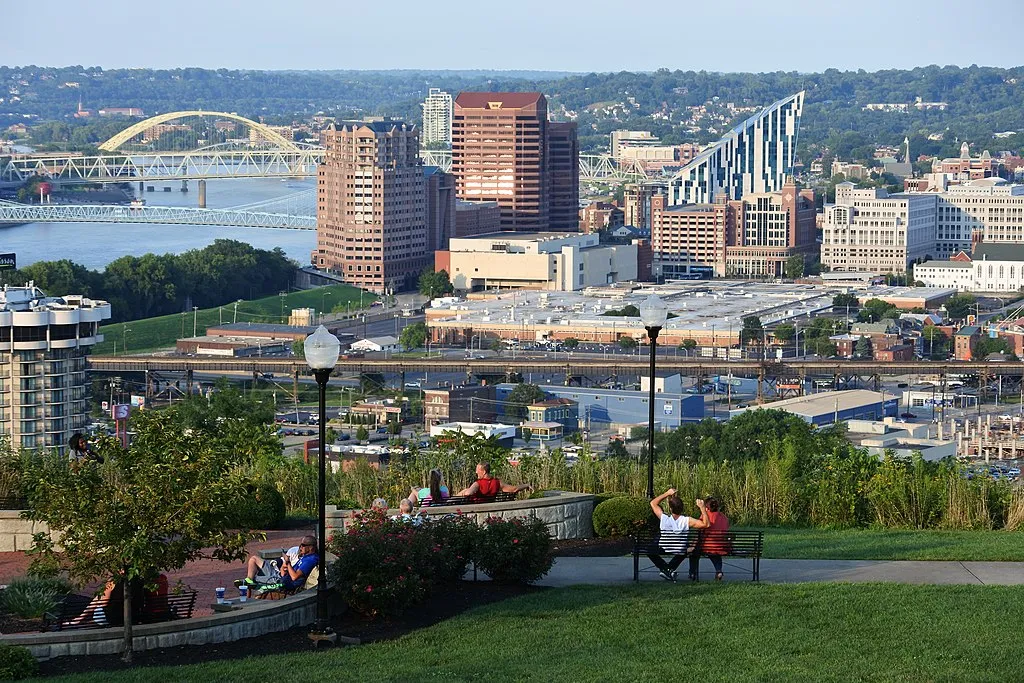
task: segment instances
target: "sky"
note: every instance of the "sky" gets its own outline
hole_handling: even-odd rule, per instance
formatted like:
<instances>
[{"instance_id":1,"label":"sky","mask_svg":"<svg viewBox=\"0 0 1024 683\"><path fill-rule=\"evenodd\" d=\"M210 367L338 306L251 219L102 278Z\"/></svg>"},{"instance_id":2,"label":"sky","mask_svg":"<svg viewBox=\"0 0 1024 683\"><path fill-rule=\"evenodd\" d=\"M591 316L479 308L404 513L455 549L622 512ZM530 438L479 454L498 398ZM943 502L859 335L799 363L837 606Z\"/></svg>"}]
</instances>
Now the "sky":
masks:
<instances>
[{"instance_id":1,"label":"sky","mask_svg":"<svg viewBox=\"0 0 1024 683\"><path fill-rule=\"evenodd\" d=\"M575 71L648 71L660 68L727 72L873 70L939 64L1009 66L1024 64L1019 38L1024 31L1024 0L932 0L920 3L871 0L729 0L640 3L617 0L409 0L287 3L280 0L176 0L169 2L49 0L44 11L31 2L5 2L0 31L0 65L19 65L175 68L186 67L275 70L292 69L475 69Z\"/></svg>"}]
</instances>

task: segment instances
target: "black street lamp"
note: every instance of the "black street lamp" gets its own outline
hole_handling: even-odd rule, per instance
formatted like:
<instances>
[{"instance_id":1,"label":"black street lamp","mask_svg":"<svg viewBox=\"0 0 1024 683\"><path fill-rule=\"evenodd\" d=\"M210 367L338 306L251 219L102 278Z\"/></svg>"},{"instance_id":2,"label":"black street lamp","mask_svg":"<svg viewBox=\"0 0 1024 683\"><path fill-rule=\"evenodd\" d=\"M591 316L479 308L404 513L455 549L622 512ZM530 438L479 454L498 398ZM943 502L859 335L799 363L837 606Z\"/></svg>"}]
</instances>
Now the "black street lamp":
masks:
<instances>
[{"instance_id":1,"label":"black street lamp","mask_svg":"<svg viewBox=\"0 0 1024 683\"><path fill-rule=\"evenodd\" d=\"M316 613L316 621L310 631L310 637L315 641L324 640L334 641L335 635L327 622L326 585L326 569L325 565L326 545L325 519L326 475L326 390L330 375L338 360L340 349L340 343L336 336L330 333L322 325L305 339L304 346L305 359L312 370L319 389L319 480L317 505L319 514L318 535L318 575Z\"/></svg>"},{"instance_id":2,"label":"black street lamp","mask_svg":"<svg viewBox=\"0 0 1024 683\"><path fill-rule=\"evenodd\" d=\"M657 338L667 319L668 309L664 301L655 294L651 294L639 307L641 320L647 332L650 343L649 402L648 443L648 475L647 490L648 498L654 498L654 456L655 404L655 382Z\"/></svg>"}]
</instances>

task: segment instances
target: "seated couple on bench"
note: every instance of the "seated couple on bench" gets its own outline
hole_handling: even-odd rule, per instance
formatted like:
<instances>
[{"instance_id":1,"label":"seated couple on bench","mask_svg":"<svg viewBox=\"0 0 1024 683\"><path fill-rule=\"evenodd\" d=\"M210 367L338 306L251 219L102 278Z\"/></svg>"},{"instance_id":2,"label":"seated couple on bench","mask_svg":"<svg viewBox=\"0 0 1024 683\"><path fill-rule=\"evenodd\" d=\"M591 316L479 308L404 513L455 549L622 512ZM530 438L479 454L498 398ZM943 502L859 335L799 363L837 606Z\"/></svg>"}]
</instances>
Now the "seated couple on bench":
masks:
<instances>
[{"instance_id":1,"label":"seated couple on bench","mask_svg":"<svg viewBox=\"0 0 1024 683\"><path fill-rule=\"evenodd\" d=\"M501 493L514 495L523 490L532 491L533 487L529 485L513 485L505 484L491 475L489 463L481 462L476 465L477 479L473 484L452 496L439 469L431 469L429 477L429 486L425 488L412 488L408 500L414 506L434 506L493 502L499 498Z\"/></svg>"},{"instance_id":2,"label":"seated couple on bench","mask_svg":"<svg viewBox=\"0 0 1024 683\"><path fill-rule=\"evenodd\" d=\"M674 488L670 488L663 494L653 499L650 503L653 513L659 518L660 536L658 544L647 556L660 571L661 576L668 581L676 581L676 569L689 554L689 578L693 581L697 580L699 559L702 554L710 559L716 571L715 580L723 580L722 556L730 553L722 534L729 529L729 521L725 514L720 512L718 500L712 497L695 501L701 513L700 520L684 515L684 507ZM691 543L689 533L691 529L721 532ZM667 563L656 550L674 556ZM666 514L660 505L667 498L670 512Z\"/></svg>"},{"instance_id":3,"label":"seated couple on bench","mask_svg":"<svg viewBox=\"0 0 1024 683\"><path fill-rule=\"evenodd\" d=\"M317 575L318 557L317 540L309 535L302 538L299 546L291 548L278 559L265 559L257 555L250 556L247 562L247 577L234 581L236 588L245 585L258 592L254 597L260 597L264 594L274 592L293 593L305 587L309 579Z\"/></svg>"}]
</instances>

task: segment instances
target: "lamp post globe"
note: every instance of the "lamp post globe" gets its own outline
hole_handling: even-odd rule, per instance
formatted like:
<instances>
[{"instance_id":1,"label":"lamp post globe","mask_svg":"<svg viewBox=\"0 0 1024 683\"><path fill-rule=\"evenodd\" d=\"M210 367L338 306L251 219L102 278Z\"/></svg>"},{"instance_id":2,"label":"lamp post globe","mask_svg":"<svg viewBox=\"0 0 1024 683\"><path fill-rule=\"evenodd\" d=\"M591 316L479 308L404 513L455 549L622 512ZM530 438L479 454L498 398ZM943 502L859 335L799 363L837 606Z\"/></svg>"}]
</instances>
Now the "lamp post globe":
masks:
<instances>
[{"instance_id":1,"label":"lamp post globe","mask_svg":"<svg viewBox=\"0 0 1024 683\"><path fill-rule=\"evenodd\" d=\"M646 329L655 328L661 329L667 321L668 307L660 297L655 294L651 294L647 299L643 301L639 307L641 321Z\"/></svg>"},{"instance_id":2,"label":"lamp post globe","mask_svg":"<svg viewBox=\"0 0 1024 683\"><path fill-rule=\"evenodd\" d=\"M315 371L320 370L333 370L340 354L340 343L337 337L329 332L321 324L313 333L306 338L303 345L305 358L310 368Z\"/></svg>"},{"instance_id":3,"label":"lamp post globe","mask_svg":"<svg viewBox=\"0 0 1024 683\"><path fill-rule=\"evenodd\" d=\"M319 519L318 530L318 576L316 612L316 621L310 631L310 637L316 641L325 640L333 642L337 638L327 622L326 583L325 556L326 552L325 509L326 487L326 389L329 377L337 362L340 350L340 343L336 336L327 331L321 324L314 332L305 339L303 347L306 361L312 370L318 386L319 402L319 453L318 506Z\"/></svg>"},{"instance_id":4,"label":"lamp post globe","mask_svg":"<svg viewBox=\"0 0 1024 683\"><path fill-rule=\"evenodd\" d=\"M648 473L647 490L648 498L654 498L654 456L655 404L655 381L657 337L667 321L668 308L664 301L655 294L651 294L639 307L641 321L647 331L650 343L649 394L648 401L649 405L648 436Z\"/></svg>"}]
</instances>

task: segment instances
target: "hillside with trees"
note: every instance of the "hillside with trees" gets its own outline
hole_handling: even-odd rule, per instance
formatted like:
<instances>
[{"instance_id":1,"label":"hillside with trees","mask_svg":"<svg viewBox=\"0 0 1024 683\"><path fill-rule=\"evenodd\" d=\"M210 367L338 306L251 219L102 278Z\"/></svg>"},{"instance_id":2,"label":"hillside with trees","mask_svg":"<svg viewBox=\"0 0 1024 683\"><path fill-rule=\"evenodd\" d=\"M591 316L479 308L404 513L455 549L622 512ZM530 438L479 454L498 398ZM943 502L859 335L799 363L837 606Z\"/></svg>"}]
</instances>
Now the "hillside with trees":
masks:
<instances>
[{"instance_id":1,"label":"hillside with trees","mask_svg":"<svg viewBox=\"0 0 1024 683\"><path fill-rule=\"evenodd\" d=\"M652 73L563 74L538 72L428 71L393 71L271 72L193 69L159 70L138 69L105 71L94 67L0 67L0 91L9 93L0 105L0 128L16 121L64 121L71 128L48 132L48 137L63 136L72 141L96 141L102 135L75 133L79 126L109 126L109 120L89 122L72 119L80 99L85 107L136 106L148 114L185 109L230 111L275 123L308 118L318 113L342 117L383 113L419 122L421 101L430 86L456 93L462 90L539 90L547 94L553 118L578 120L582 150L605 151L608 133L619 128L650 130L668 143L712 141L760 107L803 89L807 95L799 143L802 160L823 150L843 158L864 158L867 145L899 143L910 135L912 149L923 154L954 155L961 140L980 148L1020 150L1024 142L1024 68L940 67L935 65L907 70L842 72L834 69L810 74L791 72L725 74L661 69ZM868 111L863 108L872 103L907 105L906 111ZM923 102L944 102L946 108L915 108L918 98ZM995 133L1016 132L1004 139L993 139Z\"/></svg>"}]
</instances>

